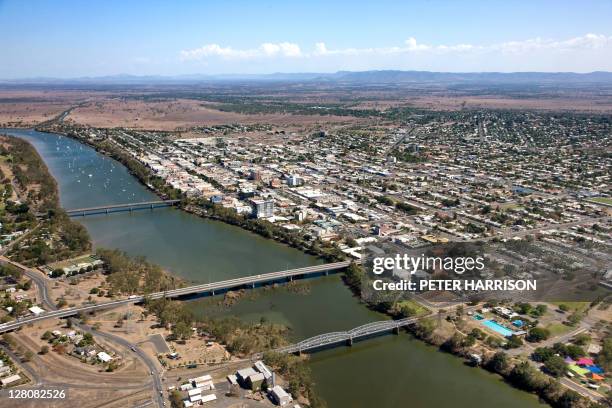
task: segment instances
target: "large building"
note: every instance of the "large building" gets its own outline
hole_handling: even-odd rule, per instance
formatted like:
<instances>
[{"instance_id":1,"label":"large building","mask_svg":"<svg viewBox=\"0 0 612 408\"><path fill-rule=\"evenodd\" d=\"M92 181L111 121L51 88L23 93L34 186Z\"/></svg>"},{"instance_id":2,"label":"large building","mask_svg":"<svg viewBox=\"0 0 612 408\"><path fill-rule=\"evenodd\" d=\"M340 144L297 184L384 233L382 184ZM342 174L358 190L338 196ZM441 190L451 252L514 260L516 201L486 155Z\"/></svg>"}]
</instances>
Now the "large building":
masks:
<instances>
[{"instance_id":1,"label":"large building","mask_svg":"<svg viewBox=\"0 0 612 408\"><path fill-rule=\"evenodd\" d=\"M267 199L252 199L251 201L253 208L253 215L257 218L271 218L274 214L274 200L269 198Z\"/></svg>"}]
</instances>

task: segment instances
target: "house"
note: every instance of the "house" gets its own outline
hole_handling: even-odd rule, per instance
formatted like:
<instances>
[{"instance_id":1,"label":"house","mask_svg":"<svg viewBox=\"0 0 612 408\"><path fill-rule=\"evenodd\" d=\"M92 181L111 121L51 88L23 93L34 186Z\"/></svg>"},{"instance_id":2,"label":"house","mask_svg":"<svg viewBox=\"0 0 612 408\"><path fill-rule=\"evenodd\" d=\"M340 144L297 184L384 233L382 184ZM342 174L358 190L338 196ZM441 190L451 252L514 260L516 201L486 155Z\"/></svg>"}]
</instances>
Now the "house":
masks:
<instances>
[{"instance_id":1,"label":"house","mask_svg":"<svg viewBox=\"0 0 612 408\"><path fill-rule=\"evenodd\" d=\"M280 406L285 406L292 402L292 397L281 387L277 385L273 387L270 391L270 397L272 401L276 404Z\"/></svg>"},{"instance_id":2,"label":"house","mask_svg":"<svg viewBox=\"0 0 612 408\"><path fill-rule=\"evenodd\" d=\"M105 352L104 351L100 351L102 352L97 353L97 357L101 362L106 363L110 362L112 359L112 357Z\"/></svg>"},{"instance_id":3,"label":"house","mask_svg":"<svg viewBox=\"0 0 612 408\"><path fill-rule=\"evenodd\" d=\"M37 306L34 306L29 308L29 311L36 316L37 316L43 313L45 310Z\"/></svg>"},{"instance_id":4,"label":"house","mask_svg":"<svg viewBox=\"0 0 612 408\"><path fill-rule=\"evenodd\" d=\"M0 385L4 387L5 386L9 384L13 383L20 380L22 378L18 375L16 374L11 376L10 376L0 380Z\"/></svg>"}]
</instances>

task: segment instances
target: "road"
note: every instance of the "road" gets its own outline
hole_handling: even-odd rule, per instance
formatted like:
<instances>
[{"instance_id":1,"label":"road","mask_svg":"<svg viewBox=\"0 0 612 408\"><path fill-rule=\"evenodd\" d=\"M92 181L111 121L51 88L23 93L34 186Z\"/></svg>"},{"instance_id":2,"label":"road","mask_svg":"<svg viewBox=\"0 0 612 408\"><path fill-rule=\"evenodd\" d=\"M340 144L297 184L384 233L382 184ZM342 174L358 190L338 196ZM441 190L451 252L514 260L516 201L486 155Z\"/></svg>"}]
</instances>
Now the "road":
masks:
<instances>
[{"instance_id":1,"label":"road","mask_svg":"<svg viewBox=\"0 0 612 408\"><path fill-rule=\"evenodd\" d=\"M112 343L117 344L125 348L128 353L132 352L138 356L145 364L153 379L154 391L156 401L158 407L163 407L164 403L163 397L161 394L163 387L161 377L162 373L159 372L153 359L148 356L141 348L134 344L123 338L106 332L95 330L90 326L74 322L74 326L79 328L84 331L90 333L95 337L97 336L105 339Z\"/></svg>"},{"instance_id":2,"label":"road","mask_svg":"<svg viewBox=\"0 0 612 408\"><path fill-rule=\"evenodd\" d=\"M101 337L112 343L117 344L125 348L127 353L135 353L145 365L153 378L154 393L158 408L164 405L163 397L160 392L163 388L161 378L161 374L157 369L155 361L151 358L141 349L135 344L131 343L125 339L109 333L93 330L90 326L78 323L73 320L73 326L78 328L84 332L88 332L95 336ZM0 260L10 263L23 270L26 275L31 279L38 289L43 305L51 311L57 311L56 306L49 296L47 283L53 282L41 273L9 260L4 257L0 257ZM30 374L36 383L41 383L40 379L35 372L25 365L23 368ZM6 352L17 362L20 360L9 350ZM70 384L64 384L65 386L70 387Z\"/></svg>"},{"instance_id":3,"label":"road","mask_svg":"<svg viewBox=\"0 0 612 408\"><path fill-rule=\"evenodd\" d=\"M146 298L153 299L177 297L208 292L213 294L217 291L241 287L253 287L257 284L267 283L284 279L292 279L296 277L303 277L327 271L332 271L346 268L350 264L349 260L333 263L313 266L250 276L171 290L149 294ZM131 297L113 301L58 310L50 306L51 311L34 316L19 319L15 321L0 325L0 333L14 330L24 325L38 321L54 318L62 318L78 314L115 307L132 303L140 303L145 300L145 296L129 296ZM14 265L20 267L33 279L35 284L40 285L40 279L34 280L37 274L25 266L9 261ZM48 297L48 293L44 292L41 296L48 307L52 304ZM47 279L43 278L42 287Z\"/></svg>"}]
</instances>

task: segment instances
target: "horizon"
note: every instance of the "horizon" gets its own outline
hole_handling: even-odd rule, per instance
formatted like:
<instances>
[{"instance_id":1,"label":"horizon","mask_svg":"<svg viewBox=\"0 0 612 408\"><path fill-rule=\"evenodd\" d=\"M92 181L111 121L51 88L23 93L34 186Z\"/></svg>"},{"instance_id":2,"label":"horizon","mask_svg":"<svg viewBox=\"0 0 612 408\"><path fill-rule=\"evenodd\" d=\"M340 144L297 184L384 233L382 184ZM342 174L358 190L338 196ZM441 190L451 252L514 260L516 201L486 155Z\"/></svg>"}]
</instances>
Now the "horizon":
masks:
<instances>
[{"instance_id":1,"label":"horizon","mask_svg":"<svg viewBox=\"0 0 612 408\"><path fill-rule=\"evenodd\" d=\"M8 78L0 78L0 82L17 84L32 81L49 81L53 82L88 81L120 79L126 79L183 80L187 81L192 80L196 81L201 80L248 79L268 79L273 80L272 76L314 76L305 80L314 80L318 74L324 78L342 74L385 73L451 75L462 75L471 76L497 74L502 76L525 75L564 75L587 76L597 74L612 74L612 70L597 70L585 72L569 71L438 71L416 70L377 69L375 70L342 70L326 72L307 71L299 72L283 71L263 73L239 73L235 72L219 73L161 74L140 74L120 73L97 76L76 76L70 77L48 76Z\"/></svg>"},{"instance_id":2,"label":"horizon","mask_svg":"<svg viewBox=\"0 0 612 408\"><path fill-rule=\"evenodd\" d=\"M483 72L577 72L612 71L612 37L607 16L612 15L612 3L593 0L582 3L542 1L519 6L475 0L458 4L447 1L407 4L386 0L374 5L362 2L337 1L332 3L287 4L276 0L255 3L240 1L231 5L189 1L173 4L154 2L89 2L85 4L69 0L48 3L42 1L24 2L0 0L0 45L3 50L3 63L0 67L0 78L7 80L44 77L61 79L126 75L149 76L218 75L263 75L273 73L333 73L339 71L395 70L462 73Z\"/></svg>"}]
</instances>

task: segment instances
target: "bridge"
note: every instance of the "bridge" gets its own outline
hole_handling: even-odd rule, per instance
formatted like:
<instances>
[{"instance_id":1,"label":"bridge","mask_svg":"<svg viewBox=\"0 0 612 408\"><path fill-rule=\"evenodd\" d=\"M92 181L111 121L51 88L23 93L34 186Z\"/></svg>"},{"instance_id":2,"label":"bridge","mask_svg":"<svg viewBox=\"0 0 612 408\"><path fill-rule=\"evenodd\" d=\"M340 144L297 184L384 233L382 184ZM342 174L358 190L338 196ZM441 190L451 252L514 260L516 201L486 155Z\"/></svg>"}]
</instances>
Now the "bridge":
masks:
<instances>
[{"instance_id":1,"label":"bridge","mask_svg":"<svg viewBox=\"0 0 612 408\"><path fill-rule=\"evenodd\" d=\"M117 204L83 208L69 209L64 211L70 216L83 216L99 214L109 214L115 212L128 211L130 212L138 210L159 208L172 206L180 202L180 200L157 200L153 201L137 202L131 203Z\"/></svg>"},{"instance_id":2,"label":"bridge","mask_svg":"<svg viewBox=\"0 0 612 408\"><path fill-rule=\"evenodd\" d=\"M326 333L309 338L288 346L274 350L280 353L290 353L295 354L318 349L333 345L345 344L351 346L357 339L388 332L399 333L400 328L414 323L425 316L413 317L396 320L390 320L378 321L365 324L347 331L342 331Z\"/></svg>"},{"instance_id":3,"label":"bridge","mask_svg":"<svg viewBox=\"0 0 612 408\"><path fill-rule=\"evenodd\" d=\"M207 294L214 295L231 289L244 288L254 288L258 285L276 282L285 282L320 274L326 274L346 268L351 261L338 262L255 275L210 283L197 285L144 295L133 295L123 299L107 302L45 312L35 316L25 317L9 323L0 324L0 333L14 330L22 326L43 320L54 318L62 318L84 313L115 307L128 304L141 303L147 299L174 298L199 294Z\"/></svg>"}]
</instances>

